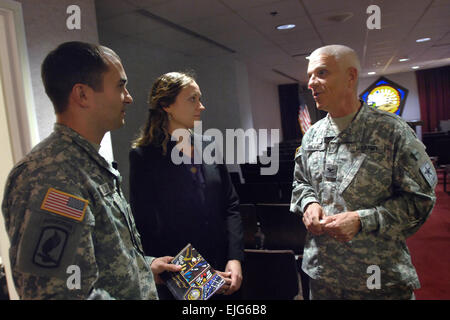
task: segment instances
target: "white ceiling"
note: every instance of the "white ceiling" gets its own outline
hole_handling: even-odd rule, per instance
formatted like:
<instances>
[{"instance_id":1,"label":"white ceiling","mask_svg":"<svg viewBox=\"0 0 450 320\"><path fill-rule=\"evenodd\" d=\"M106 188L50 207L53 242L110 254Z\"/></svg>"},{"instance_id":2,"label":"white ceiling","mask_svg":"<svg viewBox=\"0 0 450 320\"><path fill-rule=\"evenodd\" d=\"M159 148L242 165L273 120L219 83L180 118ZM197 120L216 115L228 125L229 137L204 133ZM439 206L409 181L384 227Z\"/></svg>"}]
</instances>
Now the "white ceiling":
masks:
<instances>
[{"instance_id":1,"label":"white ceiling","mask_svg":"<svg viewBox=\"0 0 450 320\"><path fill-rule=\"evenodd\" d=\"M118 37L133 37L152 45L163 47L191 56L206 57L232 54L256 68L269 80L279 84L306 80L307 61L305 57L314 49L323 45L336 43L348 45L357 51L361 60L362 68L361 77L367 76L367 72L374 71L378 75L410 71L412 66L418 65L422 69L450 65L450 0L95 0L100 34L106 30L116 33ZM370 15L365 12L370 4L377 4L381 10L381 30L368 30L366 22ZM285 31L277 31L275 26L292 22L298 27ZM348 13L351 17L342 22L332 21L330 17ZM414 40L430 36L431 41L418 43ZM398 62L400 57L409 57L409 62Z\"/></svg>"}]
</instances>

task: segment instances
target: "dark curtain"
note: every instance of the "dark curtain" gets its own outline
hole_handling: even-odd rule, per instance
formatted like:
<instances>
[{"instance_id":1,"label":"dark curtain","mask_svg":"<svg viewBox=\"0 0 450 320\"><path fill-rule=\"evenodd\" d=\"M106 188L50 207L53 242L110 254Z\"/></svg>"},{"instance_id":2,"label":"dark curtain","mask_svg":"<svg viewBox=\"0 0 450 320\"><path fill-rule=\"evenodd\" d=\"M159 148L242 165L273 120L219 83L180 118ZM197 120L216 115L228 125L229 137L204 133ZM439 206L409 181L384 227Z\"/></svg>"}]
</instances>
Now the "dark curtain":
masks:
<instances>
[{"instance_id":1,"label":"dark curtain","mask_svg":"<svg viewBox=\"0 0 450 320\"><path fill-rule=\"evenodd\" d=\"M312 125L313 124L325 116L326 112L317 110L313 97L310 90L308 90L306 86L302 86L298 84L287 84L278 86L280 106L281 121L283 134L283 141L294 140L299 140L302 138L302 134L298 119L299 106L301 102L306 103L310 116Z\"/></svg>"},{"instance_id":2,"label":"dark curtain","mask_svg":"<svg viewBox=\"0 0 450 320\"><path fill-rule=\"evenodd\" d=\"M299 96L299 84L287 84L278 86L280 106L281 123L282 125L283 139L282 141L294 140L298 140L302 138L302 133L298 122Z\"/></svg>"},{"instance_id":3,"label":"dark curtain","mask_svg":"<svg viewBox=\"0 0 450 320\"><path fill-rule=\"evenodd\" d=\"M445 120L450 119L450 66L446 66L444 67L415 71L417 82L421 116L423 132L433 132L437 130L440 120Z\"/></svg>"}]
</instances>

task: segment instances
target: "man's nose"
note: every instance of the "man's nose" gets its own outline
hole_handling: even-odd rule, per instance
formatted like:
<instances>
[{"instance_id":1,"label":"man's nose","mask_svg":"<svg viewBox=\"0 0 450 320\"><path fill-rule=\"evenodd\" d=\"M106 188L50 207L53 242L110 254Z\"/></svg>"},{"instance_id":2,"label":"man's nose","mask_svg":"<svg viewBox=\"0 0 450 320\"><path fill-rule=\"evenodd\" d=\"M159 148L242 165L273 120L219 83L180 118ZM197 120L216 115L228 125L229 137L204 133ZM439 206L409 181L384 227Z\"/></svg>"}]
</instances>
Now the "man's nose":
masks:
<instances>
[{"instance_id":1,"label":"man's nose","mask_svg":"<svg viewBox=\"0 0 450 320\"><path fill-rule=\"evenodd\" d=\"M314 76L311 76L308 81L308 87L309 89L313 89L313 85L314 87L316 83L315 78Z\"/></svg>"},{"instance_id":2,"label":"man's nose","mask_svg":"<svg viewBox=\"0 0 450 320\"><path fill-rule=\"evenodd\" d=\"M133 102L133 98L132 97L128 91L129 90L125 90L125 97L124 102L128 104L131 104Z\"/></svg>"}]
</instances>

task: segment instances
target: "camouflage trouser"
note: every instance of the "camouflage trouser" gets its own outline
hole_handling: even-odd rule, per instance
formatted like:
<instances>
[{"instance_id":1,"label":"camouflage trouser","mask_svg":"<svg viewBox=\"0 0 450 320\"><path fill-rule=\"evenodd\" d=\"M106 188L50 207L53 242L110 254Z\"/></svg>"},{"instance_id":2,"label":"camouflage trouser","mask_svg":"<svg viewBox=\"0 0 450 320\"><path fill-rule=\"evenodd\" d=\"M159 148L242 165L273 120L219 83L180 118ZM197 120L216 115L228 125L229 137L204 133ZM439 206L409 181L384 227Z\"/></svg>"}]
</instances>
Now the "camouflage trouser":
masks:
<instances>
[{"instance_id":1,"label":"camouflage trouser","mask_svg":"<svg viewBox=\"0 0 450 320\"><path fill-rule=\"evenodd\" d=\"M310 278L310 300L415 300L414 291L408 287L385 288L360 291L352 290L348 290L331 285L320 280L315 280Z\"/></svg>"}]
</instances>

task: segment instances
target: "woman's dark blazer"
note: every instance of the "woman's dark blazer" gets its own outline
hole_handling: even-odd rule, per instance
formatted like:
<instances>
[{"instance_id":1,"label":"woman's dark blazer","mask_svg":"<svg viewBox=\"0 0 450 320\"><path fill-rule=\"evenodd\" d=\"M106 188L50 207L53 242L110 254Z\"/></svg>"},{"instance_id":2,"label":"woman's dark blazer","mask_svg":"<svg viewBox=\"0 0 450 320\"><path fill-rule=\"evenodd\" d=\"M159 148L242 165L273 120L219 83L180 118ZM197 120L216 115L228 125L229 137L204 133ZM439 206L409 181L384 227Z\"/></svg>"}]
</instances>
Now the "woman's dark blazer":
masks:
<instances>
[{"instance_id":1,"label":"woman's dark blazer","mask_svg":"<svg viewBox=\"0 0 450 320\"><path fill-rule=\"evenodd\" d=\"M136 225L141 235L145 254L158 257L169 255L174 256L190 242L198 251L215 269L223 271L228 260L235 259L243 261L243 231L242 222L239 210L239 200L231 181L229 174L224 164L214 164L210 165L203 163L203 171L206 185L204 189L205 197L202 196L190 170L186 164L175 165L170 158L175 142L169 141L166 155L162 155L162 148L151 145L136 148L131 150L129 154L130 164L130 202L135 219Z\"/></svg>"}]
</instances>

